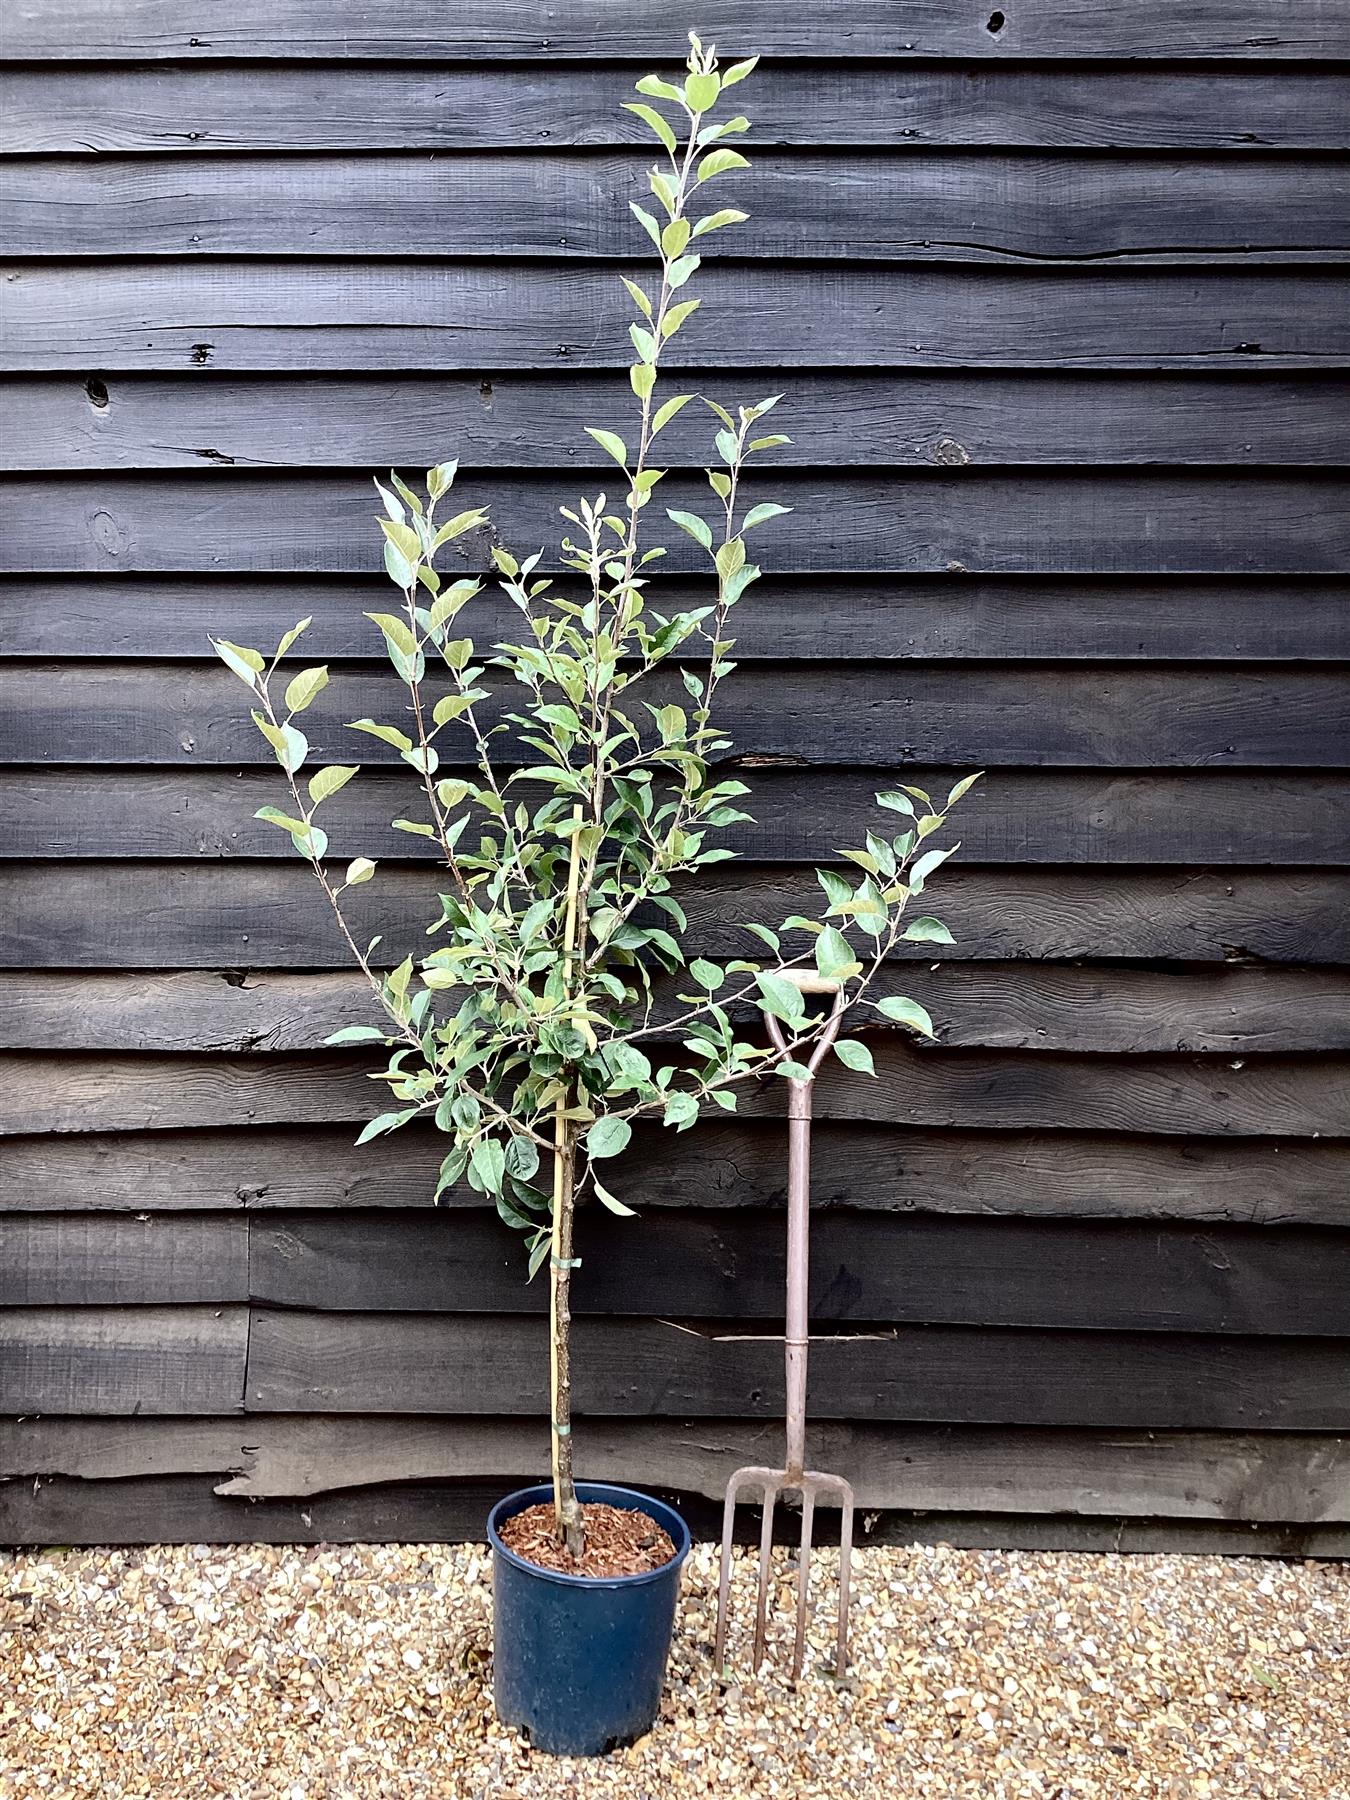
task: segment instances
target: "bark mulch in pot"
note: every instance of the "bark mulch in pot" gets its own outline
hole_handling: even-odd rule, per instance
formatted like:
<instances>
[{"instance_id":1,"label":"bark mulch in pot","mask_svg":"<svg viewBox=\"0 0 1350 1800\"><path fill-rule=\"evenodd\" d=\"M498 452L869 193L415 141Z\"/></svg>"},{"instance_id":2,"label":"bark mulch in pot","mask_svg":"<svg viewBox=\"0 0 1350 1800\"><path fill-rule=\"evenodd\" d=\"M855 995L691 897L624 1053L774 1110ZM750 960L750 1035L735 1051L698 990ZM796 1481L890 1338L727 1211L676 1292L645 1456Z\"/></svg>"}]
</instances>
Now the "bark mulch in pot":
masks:
<instances>
[{"instance_id":1,"label":"bark mulch in pot","mask_svg":"<svg viewBox=\"0 0 1350 1800\"><path fill-rule=\"evenodd\" d=\"M585 1536L584 1554L578 1559L557 1539L553 1504L541 1503L530 1507L506 1521L499 1534L504 1544L516 1555L540 1567L565 1574L607 1579L650 1572L665 1565L676 1553L669 1535L645 1511L622 1509L603 1503L587 1503L582 1506Z\"/></svg>"}]
</instances>

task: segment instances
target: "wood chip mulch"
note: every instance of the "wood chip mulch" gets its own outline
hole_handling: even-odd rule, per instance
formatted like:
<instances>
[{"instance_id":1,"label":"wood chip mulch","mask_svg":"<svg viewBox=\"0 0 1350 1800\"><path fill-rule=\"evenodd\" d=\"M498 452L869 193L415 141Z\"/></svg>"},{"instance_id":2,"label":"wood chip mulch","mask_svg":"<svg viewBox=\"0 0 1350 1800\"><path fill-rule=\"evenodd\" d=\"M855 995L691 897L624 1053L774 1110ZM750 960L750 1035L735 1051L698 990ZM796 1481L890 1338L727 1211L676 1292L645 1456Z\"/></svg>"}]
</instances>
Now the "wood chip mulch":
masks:
<instances>
[{"instance_id":1,"label":"wood chip mulch","mask_svg":"<svg viewBox=\"0 0 1350 1800\"><path fill-rule=\"evenodd\" d=\"M808 1666L797 1689L784 1679L790 1647L793 1556L777 1552L772 1659L757 1677L747 1666L754 1560L738 1560L732 1681L715 1679L710 1656L716 1599L716 1547L697 1545L687 1564L663 1715L645 1740L598 1762L558 1762L535 1753L493 1719L490 1691L490 1562L482 1546L353 1546L317 1548L190 1547L0 1555L0 1794L31 1800L212 1800L556 1800L705 1800L1246 1800L1350 1800L1350 1570L1342 1565L1196 1557L867 1548L855 1552L854 1665L842 1683L829 1674L831 1552L818 1552Z\"/></svg>"},{"instance_id":2,"label":"wood chip mulch","mask_svg":"<svg viewBox=\"0 0 1350 1800\"><path fill-rule=\"evenodd\" d=\"M578 1559L557 1539L553 1504L547 1503L530 1507L506 1521L499 1534L504 1544L515 1554L543 1568L567 1574L603 1578L627 1576L653 1571L671 1560L675 1553L674 1542L649 1514L638 1510L617 1508L603 1503L586 1503L581 1507L585 1537L583 1555Z\"/></svg>"}]
</instances>

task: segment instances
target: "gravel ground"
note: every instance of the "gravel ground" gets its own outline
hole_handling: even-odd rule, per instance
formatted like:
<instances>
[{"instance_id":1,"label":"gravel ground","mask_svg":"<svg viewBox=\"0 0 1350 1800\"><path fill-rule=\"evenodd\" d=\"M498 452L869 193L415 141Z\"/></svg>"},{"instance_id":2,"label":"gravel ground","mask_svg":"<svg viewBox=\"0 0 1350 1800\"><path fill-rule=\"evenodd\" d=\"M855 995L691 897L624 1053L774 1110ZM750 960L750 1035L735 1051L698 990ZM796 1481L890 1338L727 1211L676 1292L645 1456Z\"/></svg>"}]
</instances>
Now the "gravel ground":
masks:
<instances>
[{"instance_id":1,"label":"gravel ground","mask_svg":"<svg viewBox=\"0 0 1350 1800\"><path fill-rule=\"evenodd\" d=\"M5 1558L0 1597L0 1793L7 1795L323 1800L434 1796L455 1800L542 1800L542 1796L815 1800L1115 1796L1350 1800L1350 1571L1340 1566L1231 1559L874 1548L855 1552L854 1667L842 1685L826 1671L831 1593L820 1580L811 1651L801 1687L743 1670L724 1690L710 1672L716 1553L700 1545L689 1562L663 1718L641 1743L598 1762L557 1762L531 1753L491 1715L488 1558L480 1546L199 1547L53 1552ZM790 1553L781 1553L777 1649L782 1657L791 1614ZM740 1624L746 1623L754 1567L740 1563Z\"/></svg>"}]
</instances>

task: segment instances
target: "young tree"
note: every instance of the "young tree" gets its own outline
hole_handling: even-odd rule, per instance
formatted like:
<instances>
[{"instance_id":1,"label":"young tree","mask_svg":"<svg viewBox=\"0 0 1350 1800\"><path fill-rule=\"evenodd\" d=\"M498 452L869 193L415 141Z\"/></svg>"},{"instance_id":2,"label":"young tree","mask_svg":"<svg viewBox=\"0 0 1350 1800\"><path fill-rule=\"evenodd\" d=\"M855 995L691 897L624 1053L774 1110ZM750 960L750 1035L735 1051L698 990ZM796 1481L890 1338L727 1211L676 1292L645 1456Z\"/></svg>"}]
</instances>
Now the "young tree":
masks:
<instances>
[{"instance_id":1,"label":"young tree","mask_svg":"<svg viewBox=\"0 0 1350 1800\"><path fill-rule=\"evenodd\" d=\"M319 812L360 770L348 765L321 767L302 781L309 745L296 721L329 683L326 666L304 667L283 684L279 666L311 621L287 631L272 658L220 638L214 648L255 695L254 719L290 782L291 810L260 809L309 862L386 1022L341 1030L329 1043L384 1043L391 1104L364 1128L359 1143L427 1116L451 1139L436 1193L464 1180L525 1237L530 1276L547 1260L550 1286L552 1471L559 1536L579 1555L585 1535L572 1475L570 1315L575 1207L588 1192L615 1214L630 1215L607 1168L645 1117L685 1131L706 1104L734 1112L740 1085L767 1073L802 1078L800 1060L819 1030L798 985L805 975L843 984L844 1002L931 1037L929 1015L911 999L869 997L876 974L899 942L951 943L937 919L905 917L928 877L952 852L931 843L974 775L958 782L941 806L912 786L876 797L904 820L899 835L869 834L863 849L844 852L862 878L822 869L823 916L744 925L755 959L686 960L678 879L733 855L716 837L749 817L738 805L749 789L716 767L731 746L715 722L720 686L734 671L728 616L760 574L746 547L755 528L790 510L773 502L742 504L746 465L789 440L762 425L778 396L731 411L690 392L656 397L662 351L701 305L690 293L702 240L747 216L708 202L710 184L749 164L731 142L749 128L745 116L716 116L756 59L724 68L694 36L683 83L645 76L631 105L665 151L649 178L656 212L631 207L659 260L659 277L647 286L622 278L633 307L631 385L637 416L632 443L609 426L586 430L615 465L618 502L601 493L561 508L563 586L540 571L542 555L491 550L500 587L520 614L519 638L481 654L462 626L480 579L441 579L437 553L487 522L479 506L441 516L457 470L453 461L428 470L422 493L395 475L380 491L385 567L402 603L371 615L399 684L390 719L357 719L351 728L389 745L417 777L418 800L393 827L431 841L450 878L430 930L444 943L384 974L357 941L344 912L344 894L375 876L375 861L360 855L336 878ZM652 462L658 435L696 398L716 417L711 518L679 509L666 514L709 561L709 604L663 615L651 602L647 570L666 552L644 529L665 471ZM786 1056L752 1040L745 1024L764 1008L789 1028ZM867 1045L842 1037L833 1048L848 1069L873 1072Z\"/></svg>"}]
</instances>

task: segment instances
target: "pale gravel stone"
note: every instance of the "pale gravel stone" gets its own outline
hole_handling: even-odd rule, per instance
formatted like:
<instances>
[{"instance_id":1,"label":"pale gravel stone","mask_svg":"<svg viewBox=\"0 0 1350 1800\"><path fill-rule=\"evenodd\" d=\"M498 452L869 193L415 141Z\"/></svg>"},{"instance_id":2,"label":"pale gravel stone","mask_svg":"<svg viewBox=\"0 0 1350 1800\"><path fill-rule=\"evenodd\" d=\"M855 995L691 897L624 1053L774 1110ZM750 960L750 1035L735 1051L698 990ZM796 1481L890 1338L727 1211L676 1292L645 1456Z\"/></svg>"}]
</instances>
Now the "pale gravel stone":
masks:
<instances>
[{"instance_id":1,"label":"pale gravel stone","mask_svg":"<svg viewBox=\"0 0 1350 1800\"><path fill-rule=\"evenodd\" d=\"M779 1552L773 1661L757 1677L744 1662L754 1570L740 1562L731 1683L715 1681L710 1664L716 1551L700 1545L689 1560L663 1718L641 1743L598 1762L559 1762L537 1755L494 1721L490 1697L489 1562L481 1546L360 1546L322 1548L184 1547L6 1556L0 1602L0 1795L44 1799L417 1800L603 1800L681 1800L690 1795L762 1800L1350 1800L1350 1572L1342 1565L1211 1558L869 1548L855 1553L852 1671L842 1684L829 1675L830 1553L820 1551L808 1671L797 1691L782 1679L791 1609L791 1554Z\"/></svg>"}]
</instances>

